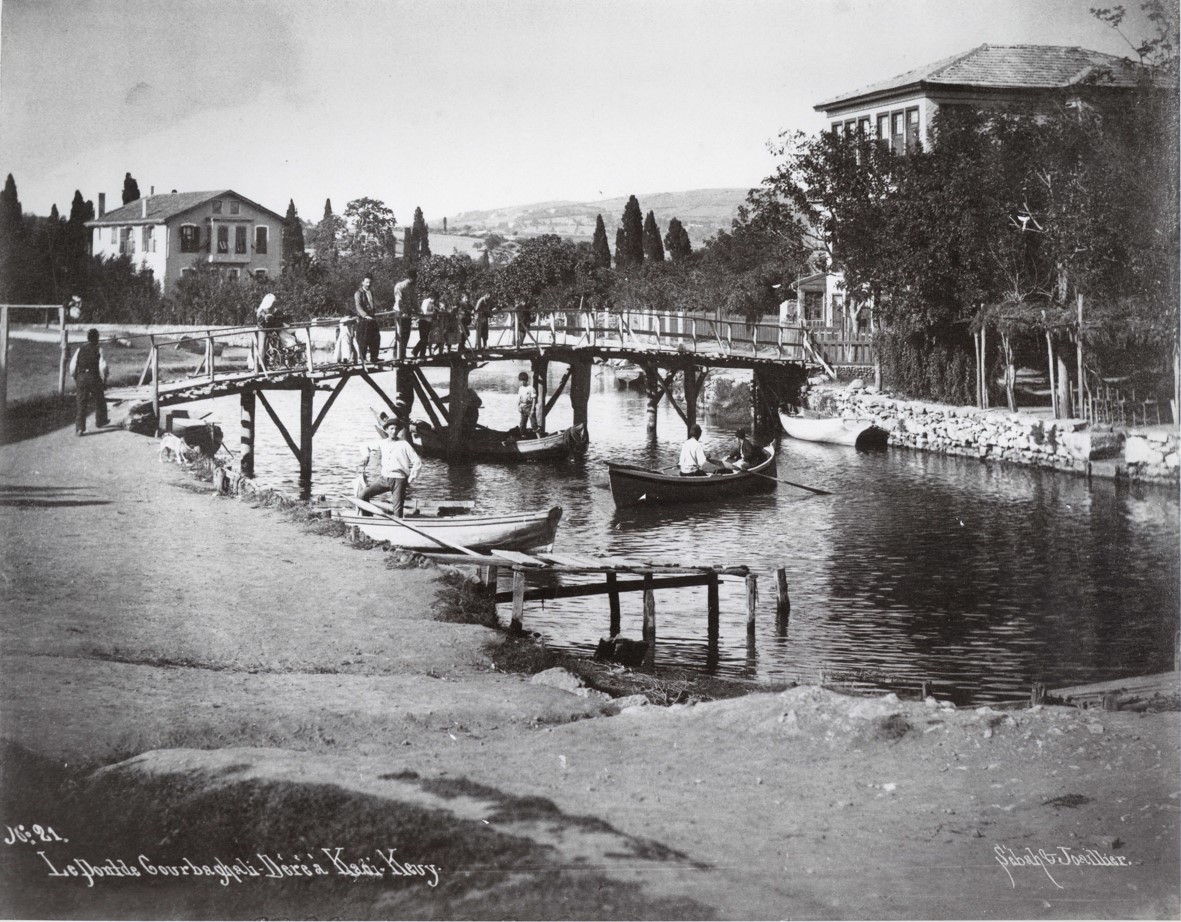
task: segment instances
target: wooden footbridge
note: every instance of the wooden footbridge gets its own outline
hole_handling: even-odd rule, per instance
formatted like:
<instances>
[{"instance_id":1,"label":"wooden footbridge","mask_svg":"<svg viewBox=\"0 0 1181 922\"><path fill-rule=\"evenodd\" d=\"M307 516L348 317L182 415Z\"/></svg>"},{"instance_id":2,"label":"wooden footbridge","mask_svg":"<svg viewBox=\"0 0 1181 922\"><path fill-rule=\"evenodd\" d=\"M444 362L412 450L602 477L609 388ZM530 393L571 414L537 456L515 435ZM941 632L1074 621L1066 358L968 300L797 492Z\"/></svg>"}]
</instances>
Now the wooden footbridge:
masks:
<instances>
[{"instance_id":1,"label":"wooden footbridge","mask_svg":"<svg viewBox=\"0 0 1181 922\"><path fill-rule=\"evenodd\" d=\"M821 344L807 328L670 312L570 312L540 316L508 311L493 318L496 322L479 344L473 329L464 342L432 346L415 357L416 331L402 341L396 328L375 362L358 360L350 324L339 319L290 324L281 333L290 345L282 352L272 347L277 331L246 325L150 336L150 351L137 387L110 390L110 399L151 405L158 420L163 407L237 394L241 402L241 473L253 475L255 414L260 402L300 464L301 487L310 491L313 441L317 430L348 381L360 377L394 414L406 416L417 399L436 427L463 418L471 369L496 360L530 361L537 395L538 425L545 432L545 417L568 386L574 423L586 423L593 363L617 361L633 363L644 371L649 431L655 432L658 404L666 397L689 428L697 421L697 398L711 367L751 369L762 399L756 401L755 430L774 424L774 404L793 398L810 372L822 369L835 376L835 366L872 364L864 341ZM160 352L166 349L191 351L198 365L183 377L163 381L160 372ZM298 428L286 425L265 395L274 390L298 391L301 395ZM449 368L449 396L438 395L423 373L426 368ZM547 394L547 371L551 361L568 366L553 394ZM373 378L376 373L395 371L395 394L387 394ZM464 435L461 426L449 426L450 450L461 455ZM685 404L675 398L673 387L680 375ZM316 409L317 390L328 394Z\"/></svg>"}]
</instances>

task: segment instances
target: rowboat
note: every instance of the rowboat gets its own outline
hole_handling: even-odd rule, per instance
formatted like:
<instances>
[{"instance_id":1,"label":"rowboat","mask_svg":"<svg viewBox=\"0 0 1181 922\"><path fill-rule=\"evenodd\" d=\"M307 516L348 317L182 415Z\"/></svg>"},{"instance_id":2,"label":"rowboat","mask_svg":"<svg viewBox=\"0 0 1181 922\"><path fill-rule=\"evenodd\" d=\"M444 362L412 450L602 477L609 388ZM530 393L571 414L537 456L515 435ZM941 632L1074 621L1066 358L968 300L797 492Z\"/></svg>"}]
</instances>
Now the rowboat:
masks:
<instances>
[{"instance_id":1,"label":"rowboat","mask_svg":"<svg viewBox=\"0 0 1181 922\"><path fill-rule=\"evenodd\" d=\"M558 506L541 511L492 515L410 515L399 518L383 513L379 507L354 499L354 504L376 513L369 516L341 514L340 518L347 526L355 526L372 539L419 552L453 552L457 547L478 551L503 550L548 552L552 549L563 508Z\"/></svg>"},{"instance_id":2,"label":"rowboat","mask_svg":"<svg viewBox=\"0 0 1181 922\"><path fill-rule=\"evenodd\" d=\"M845 445L865 449L886 447L889 435L888 431L877 426L872 420L865 418L827 416L801 408L797 414L788 414L780 409L779 418L783 429L790 437L805 441Z\"/></svg>"},{"instance_id":3,"label":"rowboat","mask_svg":"<svg viewBox=\"0 0 1181 922\"><path fill-rule=\"evenodd\" d=\"M766 447L769 458L746 471L722 472L701 476L688 477L649 470L634 466L608 462L610 486L616 506L683 504L705 502L776 489L776 460L773 444Z\"/></svg>"},{"instance_id":4,"label":"rowboat","mask_svg":"<svg viewBox=\"0 0 1181 922\"><path fill-rule=\"evenodd\" d=\"M579 424L553 434L533 437L477 426L463 445L463 455L472 460L508 462L556 461L586 452L589 441L585 424ZM432 457L448 457L448 427L435 427L424 421L417 420L412 423L415 439L415 446L425 455Z\"/></svg>"}]
</instances>

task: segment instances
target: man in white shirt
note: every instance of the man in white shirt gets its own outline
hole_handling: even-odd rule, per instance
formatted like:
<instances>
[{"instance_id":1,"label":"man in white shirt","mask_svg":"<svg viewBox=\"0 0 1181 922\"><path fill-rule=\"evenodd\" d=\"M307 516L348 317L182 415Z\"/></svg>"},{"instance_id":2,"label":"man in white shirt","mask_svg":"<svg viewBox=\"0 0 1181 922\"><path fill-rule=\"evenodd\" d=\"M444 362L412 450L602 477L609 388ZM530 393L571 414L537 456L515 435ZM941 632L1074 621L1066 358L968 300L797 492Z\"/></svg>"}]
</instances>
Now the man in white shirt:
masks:
<instances>
[{"instance_id":1,"label":"man in white shirt","mask_svg":"<svg viewBox=\"0 0 1181 922\"><path fill-rule=\"evenodd\" d=\"M430 354L430 337L434 322L437 309L437 302L434 296L434 292L430 292L421 302L419 324L419 338L413 351L413 357L417 358Z\"/></svg>"},{"instance_id":2,"label":"man in white shirt","mask_svg":"<svg viewBox=\"0 0 1181 922\"><path fill-rule=\"evenodd\" d=\"M705 476L709 473L705 469L708 464L718 464L708 457L699 442L702 432L699 425L694 424L690 430L688 438L682 447L679 463L679 472L681 476Z\"/></svg>"},{"instance_id":3,"label":"man in white shirt","mask_svg":"<svg viewBox=\"0 0 1181 922\"><path fill-rule=\"evenodd\" d=\"M402 360L406 357L409 337L412 329L413 305L415 297L413 287L416 276L416 271L412 269L406 278L398 282L394 287L394 307L397 335L397 357Z\"/></svg>"},{"instance_id":4,"label":"man in white shirt","mask_svg":"<svg viewBox=\"0 0 1181 922\"><path fill-rule=\"evenodd\" d=\"M367 485L359 498L366 501L386 491L390 492L395 516L403 516L408 484L416 479L421 468L421 462L409 440L410 435L408 422L395 417L384 421L381 427L382 441L365 445L358 472L366 481ZM380 477L370 481L366 474L371 455L379 451L381 459Z\"/></svg>"}]
</instances>

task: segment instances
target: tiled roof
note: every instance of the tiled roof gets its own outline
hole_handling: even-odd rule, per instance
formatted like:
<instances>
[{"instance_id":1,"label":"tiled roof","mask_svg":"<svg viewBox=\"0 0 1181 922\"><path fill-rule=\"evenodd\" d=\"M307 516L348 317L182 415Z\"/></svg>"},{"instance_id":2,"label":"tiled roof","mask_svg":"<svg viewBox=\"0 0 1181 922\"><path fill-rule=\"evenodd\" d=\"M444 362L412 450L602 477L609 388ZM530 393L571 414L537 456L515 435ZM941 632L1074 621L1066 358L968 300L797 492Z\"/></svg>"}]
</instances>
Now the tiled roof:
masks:
<instances>
[{"instance_id":1,"label":"tiled roof","mask_svg":"<svg viewBox=\"0 0 1181 922\"><path fill-rule=\"evenodd\" d=\"M984 44L965 52L817 104L814 108L821 111L845 106L864 97L887 94L902 89L946 86L1038 90L1066 88L1096 77L1100 85L1133 86L1141 72L1141 66L1123 58L1077 47L1032 45L992 45Z\"/></svg>"},{"instance_id":2,"label":"tiled roof","mask_svg":"<svg viewBox=\"0 0 1181 922\"><path fill-rule=\"evenodd\" d=\"M228 189L211 191L160 194L143 197L109 212L86 224L90 226L140 224L149 223L156 224L165 222L213 199L232 195L282 220L281 216ZM145 200L147 204L146 216L143 209Z\"/></svg>"}]
</instances>

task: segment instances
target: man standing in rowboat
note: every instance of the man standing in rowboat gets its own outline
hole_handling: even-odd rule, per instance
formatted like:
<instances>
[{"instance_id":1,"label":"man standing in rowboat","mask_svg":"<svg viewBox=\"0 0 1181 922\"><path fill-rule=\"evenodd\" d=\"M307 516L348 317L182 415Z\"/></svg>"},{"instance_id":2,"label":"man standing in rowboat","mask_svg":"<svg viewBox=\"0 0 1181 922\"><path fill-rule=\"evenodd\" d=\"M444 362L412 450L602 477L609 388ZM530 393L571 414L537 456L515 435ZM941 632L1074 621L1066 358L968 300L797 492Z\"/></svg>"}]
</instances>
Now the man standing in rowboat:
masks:
<instances>
[{"instance_id":1,"label":"man standing in rowboat","mask_svg":"<svg viewBox=\"0 0 1181 922\"><path fill-rule=\"evenodd\" d=\"M367 485L359 497L366 502L386 491L390 492L395 515L399 517L403 515L408 485L416 479L421 468L421 461L410 442L409 424L403 419L395 417L386 419L378 429L383 440L365 446L358 472ZM381 453L380 477L370 482L366 474L373 453Z\"/></svg>"}]
</instances>

